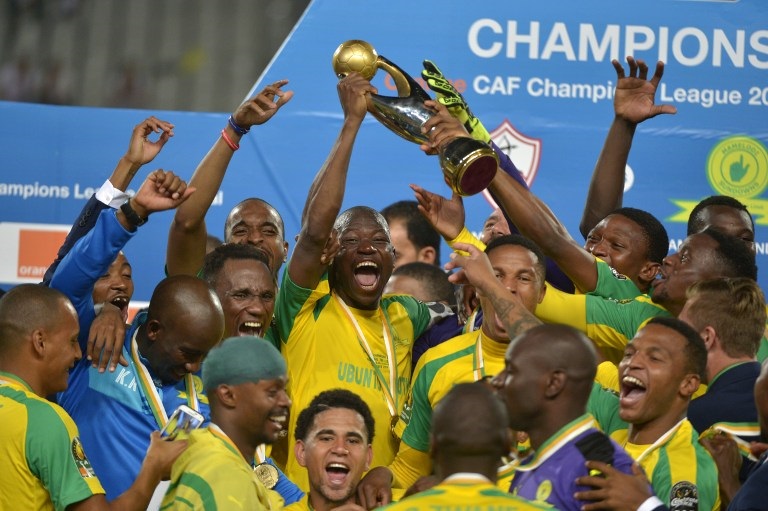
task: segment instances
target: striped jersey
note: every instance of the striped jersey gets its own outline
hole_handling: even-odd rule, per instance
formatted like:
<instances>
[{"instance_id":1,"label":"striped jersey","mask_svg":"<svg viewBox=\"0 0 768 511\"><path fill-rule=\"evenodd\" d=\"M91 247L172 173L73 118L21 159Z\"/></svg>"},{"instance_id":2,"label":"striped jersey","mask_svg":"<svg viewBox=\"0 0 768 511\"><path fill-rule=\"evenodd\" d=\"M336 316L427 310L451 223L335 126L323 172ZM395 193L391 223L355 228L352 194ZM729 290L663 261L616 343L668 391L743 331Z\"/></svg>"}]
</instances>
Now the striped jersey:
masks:
<instances>
[{"instance_id":1,"label":"striped jersey","mask_svg":"<svg viewBox=\"0 0 768 511\"><path fill-rule=\"evenodd\" d=\"M710 510L718 510L720 505L717 468L714 461L704 447L699 444L699 437L692 425L687 419L683 419L669 435L657 444L647 445L638 445L627 442L628 430L615 431L611 436L624 447L631 456L640 463L650 480L655 493L672 510L686 511L691 509Z\"/></svg>"},{"instance_id":2,"label":"striped jersey","mask_svg":"<svg viewBox=\"0 0 768 511\"><path fill-rule=\"evenodd\" d=\"M161 504L160 510L189 509L204 511L235 509L262 510L277 510L283 507L283 499L275 492L267 489L256 476L252 468L227 436L214 426L193 431L190 435L187 448L176 461L172 467L170 484Z\"/></svg>"},{"instance_id":3,"label":"striped jersey","mask_svg":"<svg viewBox=\"0 0 768 511\"><path fill-rule=\"evenodd\" d=\"M358 337L358 331L337 296L329 291L327 281L321 281L316 290L305 289L296 285L285 271L276 306L277 328L287 365L289 394L292 400L292 410L303 410L320 391L336 388L345 388L358 394L369 406L375 420L372 466L389 464L395 456L397 443L391 431L393 420L402 408L410 384L411 370L411 349L414 339L429 326L431 317L428 306L407 295L387 295L380 300L380 307L375 310L360 310L347 307L365 338ZM291 413L287 439L273 446L273 459L284 468L286 475L306 492L309 486L305 468L300 466L294 456L294 433L299 413ZM384 385L390 389L394 400L394 415L390 410ZM390 349L394 356L394 367L390 367ZM367 343L370 349L370 358L363 345Z\"/></svg>"},{"instance_id":4,"label":"striped jersey","mask_svg":"<svg viewBox=\"0 0 768 511\"><path fill-rule=\"evenodd\" d=\"M36 395L24 381L10 374L0 371L0 466L0 509L64 510L67 506L84 500L96 494L104 494L104 490L95 474L80 441L77 427L68 414L59 406Z\"/></svg>"}]
</instances>

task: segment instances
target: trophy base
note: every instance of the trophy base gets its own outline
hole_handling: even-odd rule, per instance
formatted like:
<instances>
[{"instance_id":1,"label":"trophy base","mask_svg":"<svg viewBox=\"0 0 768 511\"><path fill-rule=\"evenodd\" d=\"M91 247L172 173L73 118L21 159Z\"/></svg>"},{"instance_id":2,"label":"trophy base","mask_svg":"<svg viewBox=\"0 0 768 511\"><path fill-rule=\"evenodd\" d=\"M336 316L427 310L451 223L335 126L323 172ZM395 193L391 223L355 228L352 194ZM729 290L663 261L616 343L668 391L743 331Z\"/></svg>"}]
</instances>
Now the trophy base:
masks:
<instances>
[{"instance_id":1,"label":"trophy base","mask_svg":"<svg viewBox=\"0 0 768 511\"><path fill-rule=\"evenodd\" d=\"M440 162L446 181L453 191L463 196L470 196L481 192L488 187L495 176L498 166L498 159L491 147L480 141L466 137L454 139L440 151Z\"/></svg>"}]
</instances>

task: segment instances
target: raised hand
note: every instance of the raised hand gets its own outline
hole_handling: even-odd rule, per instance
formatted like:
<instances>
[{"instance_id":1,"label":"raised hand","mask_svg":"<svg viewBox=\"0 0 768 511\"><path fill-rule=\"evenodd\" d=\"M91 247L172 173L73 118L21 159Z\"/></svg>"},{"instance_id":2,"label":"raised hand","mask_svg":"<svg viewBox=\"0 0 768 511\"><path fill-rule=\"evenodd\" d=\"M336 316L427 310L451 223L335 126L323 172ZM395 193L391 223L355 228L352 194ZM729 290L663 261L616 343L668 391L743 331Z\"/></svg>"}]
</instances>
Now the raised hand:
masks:
<instances>
[{"instance_id":1,"label":"raised hand","mask_svg":"<svg viewBox=\"0 0 768 511\"><path fill-rule=\"evenodd\" d=\"M293 91L286 91L281 89L289 82L285 80L279 80L267 86L257 94L240 105L232 115L233 119L237 125L246 130L255 125L259 125L265 123L275 115L279 109L291 100L293 96Z\"/></svg>"},{"instance_id":2,"label":"raised hand","mask_svg":"<svg viewBox=\"0 0 768 511\"><path fill-rule=\"evenodd\" d=\"M174 135L173 131L174 125L166 121L162 121L152 116L134 127L129 144L128 150L124 157L128 161L133 165L140 166L150 162L157 156L167 141ZM150 141L149 136L154 133L161 133L156 141Z\"/></svg>"},{"instance_id":3,"label":"raised hand","mask_svg":"<svg viewBox=\"0 0 768 511\"><path fill-rule=\"evenodd\" d=\"M490 295L489 290L496 286L502 286L496 277L492 266L486 254L473 245L462 243L454 243L455 252L450 253L450 261L444 265L446 270L462 269L462 271L449 275L449 281L455 284L470 284ZM508 294L507 290L503 290Z\"/></svg>"},{"instance_id":4,"label":"raised hand","mask_svg":"<svg viewBox=\"0 0 768 511\"><path fill-rule=\"evenodd\" d=\"M432 100L423 102L425 106L433 110L436 113L422 125L422 132L429 137L429 143L421 144L420 148L428 154L437 154L438 150L448 143L456 138L463 137L469 137L469 134L458 118L452 116L445 106Z\"/></svg>"},{"instance_id":5,"label":"raised hand","mask_svg":"<svg viewBox=\"0 0 768 511\"><path fill-rule=\"evenodd\" d=\"M441 235L444 239L451 240L456 238L464 227L465 221L465 210L463 205L463 201L460 195L453 193L450 200L444 197L429 191L415 184L411 184L410 187L414 191L415 197L418 203L418 208L420 212Z\"/></svg>"},{"instance_id":6,"label":"raised hand","mask_svg":"<svg viewBox=\"0 0 768 511\"><path fill-rule=\"evenodd\" d=\"M462 95L456 89L447 79L436 65L431 60L423 60L423 66L422 77L432 91L436 93L439 103L446 106L452 115L458 119L464 126L467 131L474 139L489 142L491 139L490 135L479 119L474 116Z\"/></svg>"},{"instance_id":7,"label":"raised hand","mask_svg":"<svg viewBox=\"0 0 768 511\"><path fill-rule=\"evenodd\" d=\"M637 124L660 114L673 114L677 112L676 107L668 104L660 105L655 104L655 94L664 72L664 63L660 61L656 64L655 73L651 79L647 81L648 65L642 60L636 60L628 55L627 60L629 68L629 73L626 77L622 64L617 60L611 61L617 73L617 83L614 98L614 105L615 115L630 123Z\"/></svg>"},{"instance_id":8,"label":"raised hand","mask_svg":"<svg viewBox=\"0 0 768 511\"><path fill-rule=\"evenodd\" d=\"M149 174L135 196L131 200L131 205L140 217L145 218L152 213L172 209L180 205L195 191L195 187L188 187L185 181L181 179L172 172L159 169Z\"/></svg>"},{"instance_id":9,"label":"raised hand","mask_svg":"<svg viewBox=\"0 0 768 511\"><path fill-rule=\"evenodd\" d=\"M367 95L370 93L377 93L377 89L366 80L359 73L351 73L338 82L337 89L341 105L346 119L362 122L367 112Z\"/></svg>"}]
</instances>

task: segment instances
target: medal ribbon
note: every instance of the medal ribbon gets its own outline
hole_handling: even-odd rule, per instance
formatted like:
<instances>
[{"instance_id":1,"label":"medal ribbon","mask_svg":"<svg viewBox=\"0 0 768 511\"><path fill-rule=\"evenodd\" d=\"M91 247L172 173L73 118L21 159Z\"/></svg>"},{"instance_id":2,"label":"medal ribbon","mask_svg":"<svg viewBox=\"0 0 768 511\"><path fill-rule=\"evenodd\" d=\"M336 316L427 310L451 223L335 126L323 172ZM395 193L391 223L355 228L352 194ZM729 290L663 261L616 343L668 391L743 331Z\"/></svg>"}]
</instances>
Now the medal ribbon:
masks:
<instances>
[{"instance_id":1,"label":"medal ribbon","mask_svg":"<svg viewBox=\"0 0 768 511\"><path fill-rule=\"evenodd\" d=\"M682 425L686 419L684 418L671 428L652 444L636 458L636 462L640 463L653 451L669 440L677 431Z\"/></svg>"},{"instance_id":2,"label":"medal ribbon","mask_svg":"<svg viewBox=\"0 0 768 511\"><path fill-rule=\"evenodd\" d=\"M566 444L570 442L579 435L591 428L596 427L596 424L590 416L587 416L582 419L575 422L567 429L560 434L558 439L536 452L533 458L530 462L517 466L515 470L523 472L534 470Z\"/></svg>"},{"instance_id":3,"label":"medal ribbon","mask_svg":"<svg viewBox=\"0 0 768 511\"><path fill-rule=\"evenodd\" d=\"M189 407L196 411L200 412L199 403L199 398L196 391L194 383L194 378L191 372L185 375L185 385L187 389L187 403Z\"/></svg>"},{"instance_id":4,"label":"medal ribbon","mask_svg":"<svg viewBox=\"0 0 768 511\"><path fill-rule=\"evenodd\" d=\"M244 463L248 464L242 454L232 440L217 425L211 422L208 426L208 429L210 433L224 443L226 447L236 454ZM249 466L249 470L253 468Z\"/></svg>"},{"instance_id":5,"label":"medal ribbon","mask_svg":"<svg viewBox=\"0 0 768 511\"><path fill-rule=\"evenodd\" d=\"M467 319L463 329L462 328L462 333L468 333L473 331L476 329L475 324L476 318L479 311L479 307L476 307L474 311L470 315Z\"/></svg>"},{"instance_id":6,"label":"medal ribbon","mask_svg":"<svg viewBox=\"0 0 768 511\"><path fill-rule=\"evenodd\" d=\"M484 362L482 348L482 335L479 331L475 346L475 351L473 359L474 368L473 372L475 381L478 381L484 378L485 374L484 367Z\"/></svg>"},{"instance_id":7,"label":"medal ribbon","mask_svg":"<svg viewBox=\"0 0 768 511\"><path fill-rule=\"evenodd\" d=\"M759 436L760 432L758 424L742 425L737 426L726 423L716 423L708 428L700 434L700 438L708 438L720 433L728 435L736 444L741 455L755 462L759 460L752 454L750 447L750 443L742 439L739 435Z\"/></svg>"},{"instance_id":8,"label":"medal ribbon","mask_svg":"<svg viewBox=\"0 0 768 511\"><path fill-rule=\"evenodd\" d=\"M265 444L260 444L256 449L254 457L255 457L255 464L259 464L267 462L266 461L266 448Z\"/></svg>"},{"instance_id":9,"label":"medal ribbon","mask_svg":"<svg viewBox=\"0 0 768 511\"><path fill-rule=\"evenodd\" d=\"M138 332L137 328L131 340L131 351L130 355L135 367L137 368L137 377L139 385L145 396L148 404L161 430L168 422L168 416L158 390L147 368L140 360L136 339ZM193 378L191 373L185 374L185 384L187 392L187 401L189 407L199 412L199 400L195 388Z\"/></svg>"},{"instance_id":10,"label":"medal ribbon","mask_svg":"<svg viewBox=\"0 0 768 511\"><path fill-rule=\"evenodd\" d=\"M355 330L360 344L368 357L381 386L384 391L384 394L390 414L393 419L398 416L397 369L397 361L395 355L395 351L389 324L383 310L379 307L379 315L382 322L383 337L386 350L389 370L389 385L377 364L369 344L358 322L347 305L340 296L335 295L342 309Z\"/></svg>"}]
</instances>

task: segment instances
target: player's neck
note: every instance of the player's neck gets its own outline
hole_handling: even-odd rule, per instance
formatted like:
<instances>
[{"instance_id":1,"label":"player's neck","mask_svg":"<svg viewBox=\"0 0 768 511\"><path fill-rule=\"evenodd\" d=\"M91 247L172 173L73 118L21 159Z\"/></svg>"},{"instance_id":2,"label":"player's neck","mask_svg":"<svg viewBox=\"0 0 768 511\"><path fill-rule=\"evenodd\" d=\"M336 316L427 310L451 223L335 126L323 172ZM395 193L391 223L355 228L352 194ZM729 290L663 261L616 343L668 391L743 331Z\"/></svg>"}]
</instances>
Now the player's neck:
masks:
<instances>
[{"instance_id":1,"label":"player's neck","mask_svg":"<svg viewBox=\"0 0 768 511\"><path fill-rule=\"evenodd\" d=\"M669 410L669 412L662 416L642 424L629 424L627 441L636 445L650 445L657 441L685 418L687 410L687 404L682 410L678 408Z\"/></svg>"},{"instance_id":2,"label":"player's neck","mask_svg":"<svg viewBox=\"0 0 768 511\"><path fill-rule=\"evenodd\" d=\"M6 373L15 380L19 380L25 384L37 395L44 398L47 397L47 392L44 384L45 378L41 375L37 375L38 371L32 370L30 368L25 370L25 366L18 364L10 363L8 364L0 364L0 372ZM4 378L0 375L0 381Z\"/></svg>"},{"instance_id":3,"label":"player's neck","mask_svg":"<svg viewBox=\"0 0 768 511\"><path fill-rule=\"evenodd\" d=\"M260 443L254 438L252 434L239 427L235 421L228 417L216 417L215 423L227 436L234 444L240 453L249 465L253 464L255 451Z\"/></svg>"},{"instance_id":4,"label":"player's neck","mask_svg":"<svg viewBox=\"0 0 768 511\"><path fill-rule=\"evenodd\" d=\"M344 290L336 289L335 291L339 298L341 298L346 305L355 309L372 311L378 309L380 305L381 294L374 298L366 300L359 300L348 295Z\"/></svg>"},{"instance_id":5,"label":"player's neck","mask_svg":"<svg viewBox=\"0 0 768 511\"><path fill-rule=\"evenodd\" d=\"M445 460L440 465L435 467L435 474L441 482L455 474L466 473L477 474L484 477L495 484L497 478L497 474L499 463L497 459L490 458L487 456L480 456L468 457L458 457Z\"/></svg>"},{"instance_id":6,"label":"player's neck","mask_svg":"<svg viewBox=\"0 0 768 511\"><path fill-rule=\"evenodd\" d=\"M722 372L727 369L735 365L747 362L752 362L756 361L756 358L747 356L737 357L730 357L722 351L715 356L710 355L707 361L706 374L707 372L707 384L711 384L712 380Z\"/></svg>"},{"instance_id":7,"label":"player's neck","mask_svg":"<svg viewBox=\"0 0 768 511\"><path fill-rule=\"evenodd\" d=\"M356 493L354 492L346 499L343 501L332 501L323 496L320 492L310 489L308 500L310 509L316 511L330 511L336 508L350 504L356 504Z\"/></svg>"},{"instance_id":8,"label":"player's neck","mask_svg":"<svg viewBox=\"0 0 768 511\"><path fill-rule=\"evenodd\" d=\"M584 415L578 411L571 411L568 413L558 414L543 418L539 424L528 432L531 445L534 451L538 450L543 444L552 438L567 425ZM564 407L565 403L560 405Z\"/></svg>"}]
</instances>

